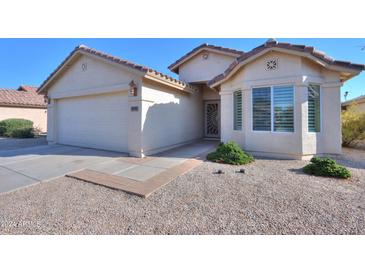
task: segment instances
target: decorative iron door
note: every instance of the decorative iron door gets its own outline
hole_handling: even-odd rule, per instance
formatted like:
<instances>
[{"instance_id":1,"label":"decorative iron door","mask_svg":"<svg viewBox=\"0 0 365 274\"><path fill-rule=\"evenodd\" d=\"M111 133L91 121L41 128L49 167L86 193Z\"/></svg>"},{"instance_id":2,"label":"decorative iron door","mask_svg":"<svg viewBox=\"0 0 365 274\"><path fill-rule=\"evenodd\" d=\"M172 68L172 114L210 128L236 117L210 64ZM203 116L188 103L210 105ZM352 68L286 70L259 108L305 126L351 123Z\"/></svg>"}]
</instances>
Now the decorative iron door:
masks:
<instances>
[{"instance_id":1,"label":"decorative iron door","mask_svg":"<svg viewBox=\"0 0 365 274\"><path fill-rule=\"evenodd\" d=\"M220 110L219 101L212 101L208 102L205 102L205 136L207 137L218 138L220 135Z\"/></svg>"}]
</instances>

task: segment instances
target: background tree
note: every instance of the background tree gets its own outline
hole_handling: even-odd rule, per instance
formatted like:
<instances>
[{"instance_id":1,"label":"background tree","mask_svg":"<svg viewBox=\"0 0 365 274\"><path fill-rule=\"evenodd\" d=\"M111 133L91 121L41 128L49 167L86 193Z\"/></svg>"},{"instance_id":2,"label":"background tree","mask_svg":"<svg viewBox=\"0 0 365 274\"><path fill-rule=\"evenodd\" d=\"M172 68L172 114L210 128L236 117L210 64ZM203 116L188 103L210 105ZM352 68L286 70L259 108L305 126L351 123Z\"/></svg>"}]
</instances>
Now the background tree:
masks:
<instances>
[{"instance_id":1,"label":"background tree","mask_svg":"<svg viewBox=\"0 0 365 274\"><path fill-rule=\"evenodd\" d=\"M346 110L342 111L342 145L347 146L352 145L354 141L358 141L363 140L365 139L365 113L360 111L355 108L355 104L351 104Z\"/></svg>"}]
</instances>

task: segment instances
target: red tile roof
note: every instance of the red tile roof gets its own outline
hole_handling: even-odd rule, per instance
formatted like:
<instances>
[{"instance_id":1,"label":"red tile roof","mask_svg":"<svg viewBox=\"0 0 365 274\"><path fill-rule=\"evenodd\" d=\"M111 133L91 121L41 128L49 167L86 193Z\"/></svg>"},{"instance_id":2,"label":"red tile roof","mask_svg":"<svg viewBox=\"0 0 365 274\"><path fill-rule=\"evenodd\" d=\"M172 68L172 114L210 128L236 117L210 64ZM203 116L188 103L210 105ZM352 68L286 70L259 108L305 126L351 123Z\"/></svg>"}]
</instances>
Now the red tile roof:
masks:
<instances>
[{"instance_id":1,"label":"red tile roof","mask_svg":"<svg viewBox=\"0 0 365 274\"><path fill-rule=\"evenodd\" d=\"M168 67L171 71L178 73L178 67L177 65L187 60L197 52L201 50L205 49L209 50L210 49L222 52L222 53L226 53L236 55L236 57L240 56L244 54L244 51L237 50L223 47L219 46L211 45L204 43L190 51L173 63Z\"/></svg>"},{"instance_id":2,"label":"red tile roof","mask_svg":"<svg viewBox=\"0 0 365 274\"><path fill-rule=\"evenodd\" d=\"M0 88L0 106L11 106L41 108L46 108L47 105L44 99L44 96L37 93L37 88L35 87L26 86L22 85L18 89Z\"/></svg>"},{"instance_id":3,"label":"red tile roof","mask_svg":"<svg viewBox=\"0 0 365 274\"><path fill-rule=\"evenodd\" d=\"M176 86L182 89L195 90L195 87L183 81L179 80L150 68L146 66L137 64L133 62L114 56L108 54L86 46L84 45L80 45L75 48L66 58L49 76L41 85L37 90L42 93L42 90L48 82L76 52L83 52L88 53L115 63L123 65L141 72L154 78L158 78L160 80L167 82Z\"/></svg>"},{"instance_id":4,"label":"red tile roof","mask_svg":"<svg viewBox=\"0 0 365 274\"><path fill-rule=\"evenodd\" d=\"M226 70L225 72L215 77L207 83L211 86L218 82L222 81L229 76L230 72L236 68L240 64L247 60L249 58L258 54L263 51L267 49L273 48L277 48L291 50L303 53L308 53L312 56L317 58L329 65L333 65L349 69L359 70L360 71L365 70L365 65L361 64L356 64L349 62L345 61L335 60L324 53L315 49L314 47L302 45L293 44L285 43L280 43L270 38L267 42L238 57Z\"/></svg>"},{"instance_id":5,"label":"red tile roof","mask_svg":"<svg viewBox=\"0 0 365 274\"><path fill-rule=\"evenodd\" d=\"M38 87L26 85L20 85L20 88L19 86L18 90L25 91L36 92L38 89Z\"/></svg>"}]
</instances>

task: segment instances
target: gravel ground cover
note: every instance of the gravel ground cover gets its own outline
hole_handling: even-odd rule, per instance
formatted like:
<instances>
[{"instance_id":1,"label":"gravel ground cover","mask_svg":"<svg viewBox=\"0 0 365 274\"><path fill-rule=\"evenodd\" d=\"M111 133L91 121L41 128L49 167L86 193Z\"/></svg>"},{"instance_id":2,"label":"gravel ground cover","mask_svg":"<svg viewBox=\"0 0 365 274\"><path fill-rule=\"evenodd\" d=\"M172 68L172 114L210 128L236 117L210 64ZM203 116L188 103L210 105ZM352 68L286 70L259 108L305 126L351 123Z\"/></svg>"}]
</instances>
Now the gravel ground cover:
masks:
<instances>
[{"instance_id":1,"label":"gravel ground cover","mask_svg":"<svg viewBox=\"0 0 365 274\"><path fill-rule=\"evenodd\" d=\"M6 150L10 150L24 148L33 146L46 145L47 143L46 136L39 136L41 137L31 138L21 138L23 139L17 138L6 138L0 137L0 151Z\"/></svg>"},{"instance_id":2,"label":"gravel ground cover","mask_svg":"<svg viewBox=\"0 0 365 274\"><path fill-rule=\"evenodd\" d=\"M215 163L205 162L190 172L178 178L146 199L141 198L118 191L68 178L60 178L48 183L42 183L9 193L0 195L0 233L5 234L365 234L365 151L345 149L345 155L336 159L350 169L354 176L349 180L323 178L306 175L300 170L307 162L300 161L257 159L254 163L244 167L247 174L236 173L240 167L228 166ZM225 174L214 174L218 169L222 169Z\"/></svg>"}]
</instances>

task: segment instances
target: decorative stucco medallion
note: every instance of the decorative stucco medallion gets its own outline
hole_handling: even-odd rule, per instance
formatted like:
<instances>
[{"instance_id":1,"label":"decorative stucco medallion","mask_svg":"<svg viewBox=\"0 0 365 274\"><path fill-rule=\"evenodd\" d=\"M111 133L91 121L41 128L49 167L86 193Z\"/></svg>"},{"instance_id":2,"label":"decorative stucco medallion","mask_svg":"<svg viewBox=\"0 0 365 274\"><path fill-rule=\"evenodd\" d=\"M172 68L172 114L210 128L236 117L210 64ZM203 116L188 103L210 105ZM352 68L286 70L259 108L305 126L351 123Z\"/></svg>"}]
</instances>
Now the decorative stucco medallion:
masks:
<instances>
[{"instance_id":1,"label":"decorative stucco medallion","mask_svg":"<svg viewBox=\"0 0 365 274\"><path fill-rule=\"evenodd\" d=\"M271 71L276 70L278 67L278 59L271 59L267 61L266 62L266 70Z\"/></svg>"}]
</instances>

